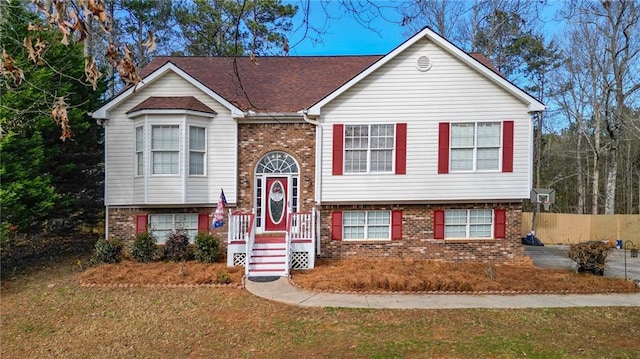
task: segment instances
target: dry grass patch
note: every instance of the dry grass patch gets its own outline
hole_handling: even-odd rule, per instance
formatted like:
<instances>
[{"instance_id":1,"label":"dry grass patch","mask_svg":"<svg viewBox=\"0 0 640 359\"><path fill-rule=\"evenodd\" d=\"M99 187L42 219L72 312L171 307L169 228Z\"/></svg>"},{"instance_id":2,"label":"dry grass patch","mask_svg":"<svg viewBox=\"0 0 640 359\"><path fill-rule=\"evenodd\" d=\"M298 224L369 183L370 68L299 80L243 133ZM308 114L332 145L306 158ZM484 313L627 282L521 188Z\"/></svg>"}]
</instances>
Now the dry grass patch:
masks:
<instances>
[{"instance_id":1,"label":"dry grass patch","mask_svg":"<svg viewBox=\"0 0 640 359\"><path fill-rule=\"evenodd\" d=\"M640 291L633 283L622 279L608 278L565 270L536 268L532 265L493 265L477 263L455 263L424 260L406 260L386 259L384 260L360 260L316 261L316 269L305 271L295 271L292 277L293 282L300 287L321 291L402 291L406 292L425 291L467 292L506 291L533 292L538 291L555 292L591 293L619 292L623 293Z\"/></svg>"},{"instance_id":2,"label":"dry grass patch","mask_svg":"<svg viewBox=\"0 0 640 359\"><path fill-rule=\"evenodd\" d=\"M105 264L93 267L80 274L80 282L84 284L103 285L117 285L121 284L138 285L168 285L179 284L190 285L213 284L241 284L245 269L241 267L234 267L228 268L225 263L199 263L194 261L180 262L161 262L141 263L130 261L124 261L117 264Z\"/></svg>"},{"instance_id":3,"label":"dry grass patch","mask_svg":"<svg viewBox=\"0 0 640 359\"><path fill-rule=\"evenodd\" d=\"M640 331L640 307L608 307L604 298L603 307L524 309L391 310L332 308L305 308L278 303L253 296L246 291L230 287L164 288L85 288L78 286L80 274L75 269L77 259L35 267L28 274L16 273L0 289L1 314L0 337L0 358L154 358L350 358L637 358L640 348L637 335Z\"/></svg>"}]
</instances>

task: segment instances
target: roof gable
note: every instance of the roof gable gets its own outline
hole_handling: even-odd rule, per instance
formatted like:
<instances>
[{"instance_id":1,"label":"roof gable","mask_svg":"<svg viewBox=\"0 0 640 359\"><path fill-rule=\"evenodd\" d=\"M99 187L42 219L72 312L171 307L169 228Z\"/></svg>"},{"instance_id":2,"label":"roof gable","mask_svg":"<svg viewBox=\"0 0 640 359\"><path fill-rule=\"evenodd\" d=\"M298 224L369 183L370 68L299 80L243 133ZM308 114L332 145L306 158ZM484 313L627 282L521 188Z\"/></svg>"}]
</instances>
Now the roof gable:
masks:
<instances>
[{"instance_id":1,"label":"roof gable","mask_svg":"<svg viewBox=\"0 0 640 359\"><path fill-rule=\"evenodd\" d=\"M121 92L112 99L91 114L92 117L98 119L109 119L108 112L112 109L135 93L136 91L140 91L149 86L155 81L167 73L171 71L175 73L196 87L228 109L229 109L233 116L240 117L244 115L242 111L224 98L207 87L195 78L178 67L169 61L165 61L161 66L155 68L151 71L146 72L142 80L137 86L127 88Z\"/></svg>"},{"instance_id":2,"label":"roof gable","mask_svg":"<svg viewBox=\"0 0 640 359\"><path fill-rule=\"evenodd\" d=\"M314 116L319 116L322 107L377 70L423 38L427 38L465 64L479 72L489 80L494 82L522 101L528 104L530 112L545 110L545 106L539 101L502 76L499 72L488 60L485 56L477 53L468 54L427 27L397 47L388 54L353 78L334 92L329 94L320 101L316 103L308 109L307 114Z\"/></svg>"}]
</instances>

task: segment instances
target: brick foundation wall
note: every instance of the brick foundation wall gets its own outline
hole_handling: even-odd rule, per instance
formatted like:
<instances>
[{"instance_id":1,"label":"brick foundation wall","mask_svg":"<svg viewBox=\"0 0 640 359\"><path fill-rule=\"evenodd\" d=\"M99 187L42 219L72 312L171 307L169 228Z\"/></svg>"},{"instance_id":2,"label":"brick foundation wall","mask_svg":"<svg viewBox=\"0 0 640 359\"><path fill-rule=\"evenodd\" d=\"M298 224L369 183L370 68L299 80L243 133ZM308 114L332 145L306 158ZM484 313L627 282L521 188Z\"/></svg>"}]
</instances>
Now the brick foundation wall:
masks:
<instances>
[{"instance_id":1,"label":"brick foundation wall","mask_svg":"<svg viewBox=\"0 0 640 359\"><path fill-rule=\"evenodd\" d=\"M292 156L298 164L300 173L299 178L300 191L299 196L299 211L310 211L314 204L315 158L315 142L316 130L315 126L308 123L259 123L255 124L238 124L238 179L239 189L237 209L248 214L254 206L253 197L255 184L254 175L257 163L267 153L273 151L282 151Z\"/></svg>"},{"instance_id":2,"label":"brick foundation wall","mask_svg":"<svg viewBox=\"0 0 640 359\"><path fill-rule=\"evenodd\" d=\"M449 205L445 206L441 205L353 206L322 206L321 211L321 257L329 259L365 258L394 258L429 259L462 262L469 261L491 263L516 264L528 262L520 237L522 203L483 203L481 204ZM506 209L506 238L492 240L435 240L433 231L434 209L490 209L501 208ZM331 240L331 215L333 211L344 211L347 210L403 210L403 240L383 241L345 241Z\"/></svg>"},{"instance_id":3,"label":"brick foundation wall","mask_svg":"<svg viewBox=\"0 0 640 359\"><path fill-rule=\"evenodd\" d=\"M194 208L146 208L114 207L109 207L108 212L108 239L117 239L123 241L125 248L129 249L136 232L136 215L143 215L168 213L210 214L210 222L215 208L204 207ZM220 239L221 253L226 254L227 242L227 219L225 215L225 226L214 230L210 230L210 234Z\"/></svg>"}]
</instances>

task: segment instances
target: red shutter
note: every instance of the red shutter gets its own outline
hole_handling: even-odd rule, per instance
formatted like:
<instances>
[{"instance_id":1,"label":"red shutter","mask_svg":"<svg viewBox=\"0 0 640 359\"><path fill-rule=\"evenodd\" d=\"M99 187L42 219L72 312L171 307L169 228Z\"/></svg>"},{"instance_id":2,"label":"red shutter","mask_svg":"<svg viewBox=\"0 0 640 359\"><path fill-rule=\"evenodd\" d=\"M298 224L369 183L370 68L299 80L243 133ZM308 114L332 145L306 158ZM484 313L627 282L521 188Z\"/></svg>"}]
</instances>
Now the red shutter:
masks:
<instances>
[{"instance_id":1,"label":"red shutter","mask_svg":"<svg viewBox=\"0 0 640 359\"><path fill-rule=\"evenodd\" d=\"M331 231L331 239L334 240L342 240L342 212L338 211L334 211L336 212L332 212Z\"/></svg>"},{"instance_id":2,"label":"red shutter","mask_svg":"<svg viewBox=\"0 0 640 359\"><path fill-rule=\"evenodd\" d=\"M440 174L449 173L449 150L450 128L450 124L447 122L440 122L439 125L439 130L438 134L439 138L438 151L438 173Z\"/></svg>"},{"instance_id":3,"label":"red shutter","mask_svg":"<svg viewBox=\"0 0 640 359\"><path fill-rule=\"evenodd\" d=\"M136 218L136 233L140 233L147 232L148 228L148 217L145 213L144 215L137 215Z\"/></svg>"},{"instance_id":4,"label":"red shutter","mask_svg":"<svg viewBox=\"0 0 640 359\"><path fill-rule=\"evenodd\" d=\"M406 157L407 127L407 123L397 123L396 126L396 165L395 174L406 174Z\"/></svg>"},{"instance_id":5,"label":"red shutter","mask_svg":"<svg viewBox=\"0 0 640 359\"><path fill-rule=\"evenodd\" d=\"M503 139L502 168L502 172L513 172L513 162L514 140L514 121L503 121Z\"/></svg>"},{"instance_id":6,"label":"red shutter","mask_svg":"<svg viewBox=\"0 0 640 359\"><path fill-rule=\"evenodd\" d=\"M502 239L506 238L506 209L494 209L494 237L497 239Z\"/></svg>"},{"instance_id":7,"label":"red shutter","mask_svg":"<svg viewBox=\"0 0 640 359\"><path fill-rule=\"evenodd\" d=\"M333 144L332 175L343 175L343 160L344 138L344 125L340 124L333 124Z\"/></svg>"},{"instance_id":8,"label":"red shutter","mask_svg":"<svg viewBox=\"0 0 640 359\"><path fill-rule=\"evenodd\" d=\"M199 214L198 217L198 232L201 233L208 233L209 231L209 215L207 214Z\"/></svg>"},{"instance_id":9,"label":"red shutter","mask_svg":"<svg viewBox=\"0 0 640 359\"><path fill-rule=\"evenodd\" d=\"M391 224L392 228L391 239L394 240L401 240L402 238L402 213L404 213L400 210L395 210L391 212Z\"/></svg>"},{"instance_id":10,"label":"red shutter","mask_svg":"<svg viewBox=\"0 0 640 359\"><path fill-rule=\"evenodd\" d=\"M445 211L443 210L434 210L434 239L444 239L445 235Z\"/></svg>"}]
</instances>

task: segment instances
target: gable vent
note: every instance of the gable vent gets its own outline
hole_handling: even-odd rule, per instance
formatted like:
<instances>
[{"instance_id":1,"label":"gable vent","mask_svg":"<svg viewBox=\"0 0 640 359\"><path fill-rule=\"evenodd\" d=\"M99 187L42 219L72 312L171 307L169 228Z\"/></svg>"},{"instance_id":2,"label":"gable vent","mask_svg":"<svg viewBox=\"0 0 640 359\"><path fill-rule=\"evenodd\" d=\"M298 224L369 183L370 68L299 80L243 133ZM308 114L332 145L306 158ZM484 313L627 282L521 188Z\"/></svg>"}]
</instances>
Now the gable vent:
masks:
<instances>
[{"instance_id":1,"label":"gable vent","mask_svg":"<svg viewBox=\"0 0 640 359\"><path fill-rule=\"evenodd\" d=\"M428 56L424 55L418 58L417 63L417 69L420 71L424 72L428 71L431 67L432 66L432 62L430 58Z\"/></svg>"}]
</instances>

